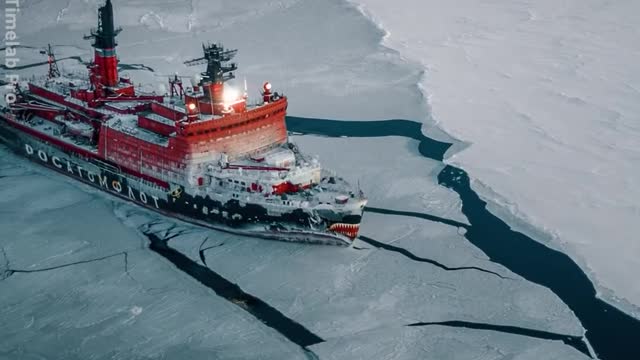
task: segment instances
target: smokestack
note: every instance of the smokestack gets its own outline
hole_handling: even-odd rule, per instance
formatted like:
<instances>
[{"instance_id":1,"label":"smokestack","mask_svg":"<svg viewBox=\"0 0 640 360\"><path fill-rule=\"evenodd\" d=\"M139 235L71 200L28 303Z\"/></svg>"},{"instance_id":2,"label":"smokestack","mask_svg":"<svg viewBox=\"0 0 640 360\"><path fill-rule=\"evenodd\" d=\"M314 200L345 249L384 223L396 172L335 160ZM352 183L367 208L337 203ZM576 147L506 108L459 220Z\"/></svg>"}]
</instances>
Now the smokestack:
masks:
<instances>
[{"instance_id":1,"label":"smokestack","mask_svg":"<svg viewBox=\"0 0 640 360\"><path fill-rule=\"evenodd\" d=\"M111 0L107 0L105 5L99 9L99 30L101 34L100 40L102 40L101 47L104 48L115 48L116 45L115 40L116 35L115 30L113 11Z\"/></svg>"},{"instance_id":2,"label":"smokestack","mask_svg":"<svg viewBox=\"0 0 640 360\"><path fill-rule=\"evenodd\" d=\"M122 29L115 29L114 21L113 8L111 0L107 0L104 6L100 7L98 11L98 27L90 33L92 34L85 38L94 40L93 46L95 49L95 63L98 68L98 74L100 77L100 83L107 87L114 87L119 83L117 64L116 45L116 37Z\"/></svg>"}]
</instances>

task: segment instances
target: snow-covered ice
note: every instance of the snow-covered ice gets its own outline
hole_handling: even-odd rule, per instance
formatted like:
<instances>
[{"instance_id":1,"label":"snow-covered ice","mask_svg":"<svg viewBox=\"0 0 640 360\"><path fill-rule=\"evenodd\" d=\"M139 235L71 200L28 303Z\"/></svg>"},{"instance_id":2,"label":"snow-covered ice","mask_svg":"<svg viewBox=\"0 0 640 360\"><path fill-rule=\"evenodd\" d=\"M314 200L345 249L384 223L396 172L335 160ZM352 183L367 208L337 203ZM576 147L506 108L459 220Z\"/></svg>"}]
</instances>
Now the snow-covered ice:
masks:
<instances>
[{"instance_id":1,"label":"snow-covered ice","mask_svg":"<svg viewBox=\"0 0 640 360\"><path fill-rule=\"evenodd\" d=\"M640 313L626 302L640 307L640 284L634 277L640 267L640 245L632 229L640 217L640 172L637 167L640 162L640 29L637 24L640 3L636 1L574 0L561 2L548 0L522 1L491 1L463 0L447 3L419 0L384 1L380 0L357 0L361 10L388 32L383 43L427 70L421 82L434 121L451 135L472 145L462 152L452 154L448 161L465 169L477 180L472 187L494 203L496 213L506 209L514 216L531 223L553 237L550 245L568 250L597 283L605 299L618 303L630 311Z\"/></svg>"}]
</instances>

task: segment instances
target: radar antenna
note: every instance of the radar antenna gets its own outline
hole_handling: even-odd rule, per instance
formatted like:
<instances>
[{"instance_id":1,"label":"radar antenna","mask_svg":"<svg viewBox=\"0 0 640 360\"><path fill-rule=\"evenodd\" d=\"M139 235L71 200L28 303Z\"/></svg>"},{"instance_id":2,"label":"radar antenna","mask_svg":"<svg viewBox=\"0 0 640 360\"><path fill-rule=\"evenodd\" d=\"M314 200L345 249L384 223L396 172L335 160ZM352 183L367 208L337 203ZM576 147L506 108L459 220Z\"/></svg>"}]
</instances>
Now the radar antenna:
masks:
<instances>
[{"instance_id":1,"label":"radar antenna","mask_svg":"<svg viewBox=\"0 0 640 360\"><path fill-rule=\"evenodd\" d=\"M220 44L213 44L203 45L204 56L203 57L187 61L184 64L188 66L208 65L206 71L201 74L203 78L202 82L223 83L236 77L233 72L237 70L237 63L229 63L237 54L237 49L227 50Z\"/></svg>"}]
</instances>

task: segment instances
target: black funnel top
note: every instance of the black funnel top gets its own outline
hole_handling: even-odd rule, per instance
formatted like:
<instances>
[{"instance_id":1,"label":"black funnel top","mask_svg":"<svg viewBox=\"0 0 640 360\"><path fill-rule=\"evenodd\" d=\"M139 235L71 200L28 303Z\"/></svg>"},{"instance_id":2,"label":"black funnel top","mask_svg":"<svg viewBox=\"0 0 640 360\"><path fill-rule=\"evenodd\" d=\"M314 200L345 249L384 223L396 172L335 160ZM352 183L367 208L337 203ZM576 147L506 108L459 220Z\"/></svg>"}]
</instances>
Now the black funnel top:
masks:
<instances>
[{"instance_id":1,"label":"black funnel top","mask_svg":"<svg viewBox=\"0 0 640 360\"><path fill-rule=\"evenodd\" d=\"M115 39L120 30L115 28L114 21L113 8L111 0L107 0L104 6L99 8L99 19L98 28L92 32L92 35L95 40L94 47L104 49L114 48L117 44Z\"/></svg>"}]
</instances>

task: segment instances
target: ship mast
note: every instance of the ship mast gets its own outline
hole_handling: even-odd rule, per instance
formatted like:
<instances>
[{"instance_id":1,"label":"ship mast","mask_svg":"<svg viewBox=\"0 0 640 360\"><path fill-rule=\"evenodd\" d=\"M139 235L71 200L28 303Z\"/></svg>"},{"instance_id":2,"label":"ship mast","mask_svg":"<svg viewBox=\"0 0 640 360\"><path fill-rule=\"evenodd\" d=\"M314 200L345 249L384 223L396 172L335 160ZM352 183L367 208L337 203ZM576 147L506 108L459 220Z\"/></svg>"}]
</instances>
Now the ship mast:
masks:
<instances>
[{"instance_id":1,"label":"ship mast","mask_svg":"<svg viewBox=\"0 0 640 360\"><path fill-rule=\"evenodd\" d=\"M184 62L188 66L194 66L206 64L207 68L205 72L201 73L202 79L199 85L203 87L206 97L210 100L212 104L219 104L223 103L223 93L224 83L235 78L234 72L238 68L236 63L229 63L237 54L237 49L227 50L220 44L212 44L206 45L202 44L204 55L203 57Z\"/></svg>"},{"instance_id":2,"label":"ship mast","mask_svg":"<svg viewBox=\"0 0 640 360\"><path fill-rule=\"evenodd\" d=\"M41 54L46 55L47 55L48 59L48 64L49 68L48 73L48 78L51 79L55 78L60 77L61 74L58 67L54 52L53 52L51 44L48 44L48 45L47 49L40 51Z\"/></svg>"}]
</instances>

